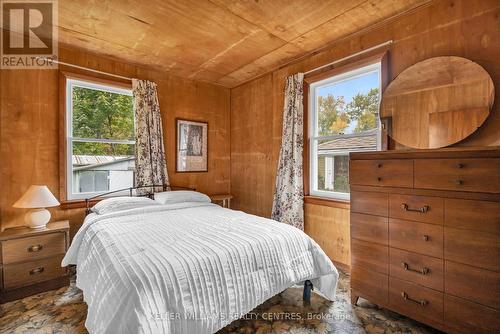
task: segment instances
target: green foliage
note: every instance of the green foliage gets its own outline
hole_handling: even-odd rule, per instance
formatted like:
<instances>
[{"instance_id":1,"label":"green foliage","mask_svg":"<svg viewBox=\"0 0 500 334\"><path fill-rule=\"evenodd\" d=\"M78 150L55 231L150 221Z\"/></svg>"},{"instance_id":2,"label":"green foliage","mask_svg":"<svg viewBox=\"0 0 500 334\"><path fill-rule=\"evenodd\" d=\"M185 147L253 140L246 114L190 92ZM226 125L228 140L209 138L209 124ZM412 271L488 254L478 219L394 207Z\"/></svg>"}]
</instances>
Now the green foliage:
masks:
<instances>
[{"instance_id":1,"label":"green foliage","mask_svg":"<svg viewBox=\"0 0 500 334\"><path fill-rule=\"evenodd\" d=\"M348 125L343 127L342 120L348 120L347 117L343 116L345 108L345 102L343 96L337 97L330 94L326 96L318 96L318 127L319 135L322 136L333 135L341 133Z\"/></svg>"},{"instance_id":2,"label":"green foliage","mask_svg":"<svg viewBox=\"0 0 500 334\"><path fill-rule=\"evenodd\" d=\"M335 190L336 192L349 193L350 191L348 176L346 175L336 175L334 179Z\"/></svg>"},{"instance_id":3,"label":"green foliage","mask_svg":"<svg viewBox=\"0 0 500 334\"><path fill-rule=\"evenodd\" d=\"M84 142L73 142L73 154L90 155L120 156L127 156L134 155L134 145L128 144L112 144L106 143Z\"/></svg>"},{"instance_id":4,"label":"green foliage","mask_svg":"<svg viewBox=\"0 0 500 334\"><path fill-rule=\"evenodd\" d=\"M343 96L336 97L331 94L318 97L318 127L319 135L322 136L341 134L346 130L353 121L357 121L356 127L354 128L354 132L357 133L373 129L377 127L377 120L379 93L379 88L373 88L366 94L358 94L353 97L352 101L346 104Z\"/></svg>"},{"instance_id":5,"label":"green foliage","mask_svg":"<svg viewBox=\"0 0 500 334\"><path fill-rule=\"evenodd\" d=\"M74 87L73 92L73 125L73 137L99 139L134 140L134 127L133 100L131 96L108 92L79 87ZM133 145L81 142L75 142L73 146L73 153L85 155L133 155Z\"/></svg>"},{"instance_id":6,"label":"green foliage","mask_svg":"<svg viewBox=\"0 0 500 334\"><path fill-rule=\"evenodd\" d=\"M322 190L339 192L348 193L350 192L349 184L348 175L342 174L336 174L334 177L334 188L336 189L327 189L325 186L325 176L319 173L318 174L318 190Z\"/></svg>"},{"instance_id":7,"label":"green foliage","mask_svg":"<svg viewBox=\"0 0 500 334\"><path fill-rule=\"evenodd\" d=\"M378 88L373 88L366 94L359 94L355 95L350 103L346 105L347 112L351 120L357 119L358 121L356 126L353 132L357 133L370 130L375 129L377 125L377 121L376 117L378 112L379 90Z\"/></svg>"},{"instance_id":8,"label":"green foliage","mask_svg":"<svg viewBox=\"0 0 500 334\"><path fill-rule=\"evenodd\" d=\"M325 179L323 175L318 174L318 190L328 190L325 187Z\"/></svg>"}]
</instances>

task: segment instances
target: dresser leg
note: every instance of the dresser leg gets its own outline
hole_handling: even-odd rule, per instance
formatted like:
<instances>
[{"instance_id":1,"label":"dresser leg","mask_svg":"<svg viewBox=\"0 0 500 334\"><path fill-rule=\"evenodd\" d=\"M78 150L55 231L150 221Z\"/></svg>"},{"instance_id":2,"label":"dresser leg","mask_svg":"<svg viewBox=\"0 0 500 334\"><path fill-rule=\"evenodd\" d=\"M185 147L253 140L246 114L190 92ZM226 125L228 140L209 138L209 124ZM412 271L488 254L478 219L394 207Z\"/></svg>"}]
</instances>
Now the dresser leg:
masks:
<instances>
[{"instance_id":1,"label":"dresser leg","mask_svg":"<svg viewBox=\"0 0 500 334\"><path fill-rule=\"evenodd\" d=\"M359 298L359 296L357 296L352 290L351 292L351 303L352 305L356 305Z\"/></svg>"}]
</instances>

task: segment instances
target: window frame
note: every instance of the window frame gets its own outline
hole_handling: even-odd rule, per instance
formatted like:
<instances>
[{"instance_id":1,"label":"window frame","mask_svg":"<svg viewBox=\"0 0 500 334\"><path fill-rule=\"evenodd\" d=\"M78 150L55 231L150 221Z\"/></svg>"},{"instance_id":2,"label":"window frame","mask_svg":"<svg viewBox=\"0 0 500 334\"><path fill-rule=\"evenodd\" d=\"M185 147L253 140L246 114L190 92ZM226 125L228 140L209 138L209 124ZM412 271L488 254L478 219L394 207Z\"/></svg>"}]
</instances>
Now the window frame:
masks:
<instances>
[{"instance_id":1,"label":"window frame","mask_svg":"<svg viewBox=\"0 0 500 334\"><path fill-rule=\"evenodd\" d=\"M306 203L310 199L315 202L322 202L326 204L330 202L349 203L350 199L350 193L345 193L321 190L317 190L317 158L318 156L315 144L317 140L325 139L344 138L351 136L359 136L359 134L353 134L326 136L318 136L316 124L315 99L314 89L325 84L347 80L368 73L376 68L379 74L379 85L380 93L382 94L388 82L388 53L385 51L363 58L359 58L349 63L345 63L335 67L313 72L304 78L304 130L305 134L304 139L304 186L306 198ZM377 133L377 150L383 150L387 149L388 143L388 138L383 123L379 118L379 125ZM348 155L352 152L358 152L361 150L342 150L342 154ZM381 94L380 96L379 105L381 101Z\"/></svg>"},{"instance_id":2,"label":"window frame","mask_svg":"<svg viewBox=\"0 0 500 334\"><path fill-rule=\"evenodd\" d=\"M132 87L130 83L101 79L97 77L89 77L84 75L68 73L63 72L60 77L60 107L62 111L61 116L60 128L62 129L60 136L60 143L65 146L60 150L60 158L61 162L60 167L64 172L60 184L60 189L61 199L63 203L82 202L86 198L105 193L105 191L76 193L73 193L73 177L72 154L74 142L96 142L114 144L135 144L135 140L125 140L103 139L73 137L72 119L73 115L73 111L72 90L74 86L133 96L132 91ZM134 120L134 129L135 127L135 118Z\"/></svg>"}]
</instances>

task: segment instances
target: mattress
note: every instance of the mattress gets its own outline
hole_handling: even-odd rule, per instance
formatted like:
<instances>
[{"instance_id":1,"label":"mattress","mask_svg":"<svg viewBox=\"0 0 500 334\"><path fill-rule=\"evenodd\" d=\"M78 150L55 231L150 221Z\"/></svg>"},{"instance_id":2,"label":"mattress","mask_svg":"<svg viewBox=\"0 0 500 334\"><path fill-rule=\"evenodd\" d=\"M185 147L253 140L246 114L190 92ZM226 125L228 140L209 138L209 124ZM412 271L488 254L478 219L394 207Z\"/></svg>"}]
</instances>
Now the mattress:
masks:
<instances>
[{"instance_id":1,"label":"mattress","mask_svg":"<svg viewBox=\"0 0 500 334\"><path fill-rule=\"evenodd\" d=\"M120 211L102 215L92 214L87 216L62 262L63 267L74 263L77 267L76 286L82 290L85 302L89 305L85 325L90 333L213 333L246 314L269 298L294 285L311 279L316 290L330 300L334 300L338 274L336 268L315 241L298 229L282 223L207 203L184 203L157 205Z\"/></svg>"}]
</instances>

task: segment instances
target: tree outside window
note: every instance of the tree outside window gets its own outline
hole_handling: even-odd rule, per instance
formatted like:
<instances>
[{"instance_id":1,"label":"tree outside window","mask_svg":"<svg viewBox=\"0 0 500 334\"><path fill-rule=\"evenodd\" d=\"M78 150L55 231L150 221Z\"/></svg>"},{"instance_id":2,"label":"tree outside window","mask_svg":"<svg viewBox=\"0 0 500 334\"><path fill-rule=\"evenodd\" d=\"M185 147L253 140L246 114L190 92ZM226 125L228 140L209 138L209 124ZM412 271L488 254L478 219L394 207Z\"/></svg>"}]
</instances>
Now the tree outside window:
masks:
<instances>
[{"instance_id":1,"label":"tree outside window","mask_svg":"<svg viewBox=\"0 0 500 334\"><path fill-rule=\"evenodd\" d=\"M348 199L349 187L348 178L349 160L348 156L350 152L378 150L380 139L379 105L380 95L380 64L375 64L310 84L310 95L309 118L313 123L310 132L310 151L311 173L310 178L311 194L319 196L336 197L344 199Z\"/></svg>"},{"instance_id":2,"label":"tree outside window","mask_svg":"<svg viewBox=\"0 0 500 334\"><path fill-rule=\"evenodd\" d=\"M133 186L135 165L135 151L133 98L130 90L115 87L91 82L71 79L67 81L68 155L68 168L71 176L68 180L68 199L88 197L99 193L126 188Z\"/></svg>"}]
</instances>

